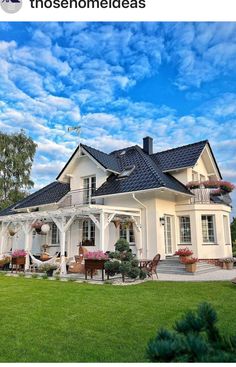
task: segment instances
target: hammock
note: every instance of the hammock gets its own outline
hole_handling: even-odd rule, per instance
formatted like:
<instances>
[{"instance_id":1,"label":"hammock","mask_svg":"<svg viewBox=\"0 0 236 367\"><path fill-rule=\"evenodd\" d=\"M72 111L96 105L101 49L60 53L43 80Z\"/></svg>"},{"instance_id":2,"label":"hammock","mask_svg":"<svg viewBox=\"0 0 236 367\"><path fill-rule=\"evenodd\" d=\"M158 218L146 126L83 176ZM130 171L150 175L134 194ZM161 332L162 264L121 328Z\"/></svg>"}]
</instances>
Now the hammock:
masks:
<instances>
[{"instance_id":1,"label":"hammock","mask_svg":"<svg viewBox=\"0 0 236 367\"><path fill-rule=\"evenodd\" d=\"M36 265L40 267L40 266L48 264L49 265L55 265L56 263L57 254L52 257L51 259L44 261L42 261L34 257L31 253L30 251L29 254L32 260L33 265Z\"/></svg>"}]
</instances>

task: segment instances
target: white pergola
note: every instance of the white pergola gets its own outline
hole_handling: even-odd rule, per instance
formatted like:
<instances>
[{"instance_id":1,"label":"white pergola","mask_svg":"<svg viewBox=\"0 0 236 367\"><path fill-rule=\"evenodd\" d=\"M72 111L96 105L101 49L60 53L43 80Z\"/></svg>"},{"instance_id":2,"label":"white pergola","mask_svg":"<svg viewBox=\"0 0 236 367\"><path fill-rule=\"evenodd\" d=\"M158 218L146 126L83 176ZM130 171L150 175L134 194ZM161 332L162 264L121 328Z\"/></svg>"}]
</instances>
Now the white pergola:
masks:
<instances>
[{"instance_id":1,"label":"white pergola","mask_svg":"<svg viewBox=\"0 0 236 367\"><path fill-rule=\"evenodd\" d=\"M131 218L135 226L138 233L140 233L140 243L141 241L141 210L137 208L114 207L101 205L88 205L84 206L80 206L33 212L27 212L5 216L0 218L2 224L0 236L0 254L4 253L4 243L6 242L9 224L19 225L23 230L25 237L25 248L28 255L32 246L32 233L33 229L32 225L38 220L43 219L46 221L51 221L55 223L60 233L60 241L61 263L60 271L61 275L66 274L66 261L65 257L66 243L66 234L69 229L76 218L82 218L86 217L91 219L99 230L100 238L100 249L104 251L105 247L105 230L116 216L125 216ZM26 258L25 270L29 270L29 254Z\"/></svg>"}]
</instances>

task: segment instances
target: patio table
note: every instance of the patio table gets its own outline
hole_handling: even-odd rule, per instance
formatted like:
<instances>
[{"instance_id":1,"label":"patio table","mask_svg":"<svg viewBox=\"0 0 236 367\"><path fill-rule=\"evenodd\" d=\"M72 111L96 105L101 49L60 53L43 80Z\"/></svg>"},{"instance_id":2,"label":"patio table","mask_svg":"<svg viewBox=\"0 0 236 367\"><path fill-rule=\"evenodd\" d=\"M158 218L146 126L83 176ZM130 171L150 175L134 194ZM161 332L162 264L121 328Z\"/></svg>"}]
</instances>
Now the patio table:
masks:
<instances>
[{"instance_id":1,"label":"patio table","mask_svg":"<svg viewBox=\"0 0 236 367\"><path fill-rule=\"evenodd\" d=\"M102 270L102 279L104 282L104 272L105 268L104 265L107 260L89 259L85 259L85 278L87 281L87 274L89 269L91 273L91 279L93 279L93 272L96 270Z\"/></svg>"}]
</instances>

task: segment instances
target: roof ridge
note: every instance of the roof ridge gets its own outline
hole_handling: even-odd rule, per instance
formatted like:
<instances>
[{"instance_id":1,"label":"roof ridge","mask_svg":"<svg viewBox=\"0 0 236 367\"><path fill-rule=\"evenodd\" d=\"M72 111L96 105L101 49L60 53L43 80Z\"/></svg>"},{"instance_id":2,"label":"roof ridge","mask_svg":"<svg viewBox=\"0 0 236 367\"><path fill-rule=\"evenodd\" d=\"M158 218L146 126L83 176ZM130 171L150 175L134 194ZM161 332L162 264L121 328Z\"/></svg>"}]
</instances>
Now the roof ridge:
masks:
<instances>
[{"instance_id":1,"label":"roof ridge","mask_svg":"<svg viewBox=\"0 0 236 367\"><path fill-rule=\"evenodd\" d=\"M160 171L162 175L163 173L159 168L152 160L149 156L145 154L140 146L136 145L135 146L135 147L138 152L145 160L145 161L151 169L151 171L155 178L156 178L160 181L163 186L167 186L166 185L163 180L161 176L158 171ZM155 169L154 167L155 164Z\"/></svg>"},{"instance_id":2,"label":"roof ridge","mask_svg":"<svg viewBox=\"0 0 236 367\"><path fill-rule=\"evenodd\" d=\"M180 149L186 147L188 147L204 143L209 143L209 140L207 139L205 140L199 141L197 142L184 145L169 149L158 152L151 154L152 156L155 155L165 153L171 151Z\"/></svg>"}]
</instances>

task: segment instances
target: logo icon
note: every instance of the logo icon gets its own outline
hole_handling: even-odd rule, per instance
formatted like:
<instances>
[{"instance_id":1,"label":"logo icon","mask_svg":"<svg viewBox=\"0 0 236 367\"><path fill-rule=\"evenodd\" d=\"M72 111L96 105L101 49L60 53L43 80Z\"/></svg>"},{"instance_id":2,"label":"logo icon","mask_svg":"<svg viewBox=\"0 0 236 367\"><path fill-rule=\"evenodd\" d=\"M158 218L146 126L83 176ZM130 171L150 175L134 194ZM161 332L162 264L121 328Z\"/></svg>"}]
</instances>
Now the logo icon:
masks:
<instances>
[{"instance_id":1,"label":"logo icon","mask_svg":"<svg viewBox=\"0 0 236 367\"><path fill-rule=\"evenodd\" d=\"M22 0L0 0L1 8L6 12L12 14L17 12L21 9L22 5Z\"/></svg>"}]
</instances>

